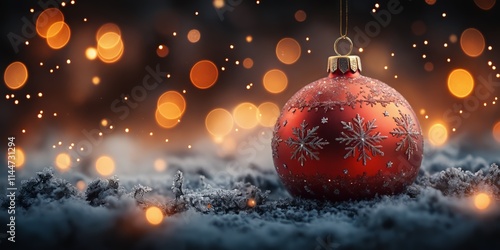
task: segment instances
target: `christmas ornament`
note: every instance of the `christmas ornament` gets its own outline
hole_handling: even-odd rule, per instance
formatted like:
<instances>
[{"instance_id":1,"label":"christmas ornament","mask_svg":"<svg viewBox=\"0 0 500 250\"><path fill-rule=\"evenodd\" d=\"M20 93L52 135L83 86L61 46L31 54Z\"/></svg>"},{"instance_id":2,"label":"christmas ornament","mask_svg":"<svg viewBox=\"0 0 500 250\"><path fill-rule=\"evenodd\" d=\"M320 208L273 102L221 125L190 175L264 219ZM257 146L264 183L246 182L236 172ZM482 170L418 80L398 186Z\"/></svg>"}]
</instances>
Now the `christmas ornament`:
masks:
<instances>
[{"instance_id":1,"label":"christmas ornament","mask_svg":"<svg viewBox=\"0 0 500 250\"><path fill-rule=\"evenodd\" d=\"M423 147L423 137L417 117L409 104L401 94L383 82L361 75L361 62L359 56L349 55L353 47L352 41L343 33L334 43L334 49L337 55L328 58L328 76L315 81L302 88L285 104L275 126L272 141L272 149L275 168L283 183L292 195L305 198L327 199L333 201L366 199L379 195L397 194L416 179L422 159ZM338 44L342 39L350 43L350 51L345 55L340 55L337 50Z\"/></svg>"}]
</instances>

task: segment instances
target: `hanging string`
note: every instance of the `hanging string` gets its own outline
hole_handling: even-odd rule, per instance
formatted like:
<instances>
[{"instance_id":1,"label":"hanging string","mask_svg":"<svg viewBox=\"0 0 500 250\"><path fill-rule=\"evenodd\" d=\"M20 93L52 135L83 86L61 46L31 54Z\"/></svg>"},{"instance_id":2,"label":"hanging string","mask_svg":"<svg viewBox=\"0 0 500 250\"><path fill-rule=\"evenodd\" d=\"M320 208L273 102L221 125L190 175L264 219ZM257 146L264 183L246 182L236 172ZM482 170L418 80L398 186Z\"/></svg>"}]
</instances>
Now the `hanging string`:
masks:
<instances>
[{"instance_id":1,"label":"hanging string","mask_svg":"<svg viewBox=\"0 0 500 250\"><path fill-rule=\"evenodd\" d=\"M340 0L340 15L339 13L340 21L340 36L344 38L347 37L348 27L348 0L345 0L345 12L343 10L343 4L344 0ZM343 26L343 13L345 13L345 28Z\"/></svg>"}]
</instances>

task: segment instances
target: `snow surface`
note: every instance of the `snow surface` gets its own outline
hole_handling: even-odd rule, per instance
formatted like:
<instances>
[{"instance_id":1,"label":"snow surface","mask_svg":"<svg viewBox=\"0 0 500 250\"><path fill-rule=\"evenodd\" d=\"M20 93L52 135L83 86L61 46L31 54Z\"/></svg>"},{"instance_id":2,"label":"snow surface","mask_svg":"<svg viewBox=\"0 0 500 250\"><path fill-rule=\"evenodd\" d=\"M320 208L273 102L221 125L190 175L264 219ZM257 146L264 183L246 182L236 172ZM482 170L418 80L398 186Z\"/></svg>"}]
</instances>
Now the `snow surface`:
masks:
<instances>
[{"instance_id":1,"label":"snow surface","mask_svg":"<svg viewBox=\"0 0 500 250\"><path fill-rule=\"evenodd\" d=\"M417 181L402 194L394 196L382 196L371 200L334 203L293 199L284 189L271 165L226 159L211 158L203 154L172 158L167 171L163 173L127 176L93 180L75 172L62 175L47 168L20 184L18 195L16 217L16 244L7 243L4 232L0 232L1 249L15 248L20 249L316 249L320 250L341 249L500 249L500 169L494 162L462 153L454 148L437 150L426 150L424 161ZM148 225L143 210L152 205L160 207L167 216L159 226ZM491 195L494 201L487 210L479 211L473 205L473 196L478 192L485 192ZM5 226L8 221L6 195L2 193L0 223ZM78 179L84 179L88 184L86 190L80 192L73 184ZM1 190L5 190L5 183L0 183ZM249 199L255 202L255 206L249 205Z\"/></svg>"}]
</instances>

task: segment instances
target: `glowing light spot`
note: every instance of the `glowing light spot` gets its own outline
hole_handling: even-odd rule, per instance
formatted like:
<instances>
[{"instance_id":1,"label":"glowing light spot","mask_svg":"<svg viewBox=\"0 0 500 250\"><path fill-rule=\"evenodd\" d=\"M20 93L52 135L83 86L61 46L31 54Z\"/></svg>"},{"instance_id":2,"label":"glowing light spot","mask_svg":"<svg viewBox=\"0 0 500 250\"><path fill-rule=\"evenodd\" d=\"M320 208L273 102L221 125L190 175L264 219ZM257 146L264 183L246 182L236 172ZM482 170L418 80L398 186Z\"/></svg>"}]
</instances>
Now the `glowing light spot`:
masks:
<instances>
[{"instance_id":1,"label":"glowing light spot","mask_svg":"<svg viewBox=\"0 0 500 250\"><path fill-rule=\"evenodd\" d=\"M447 140L448 136L448 132L446 127L443 124L437 123L433 125L432 125L428 133L429 141L432 145L436 146L440 146L444 144Z\"/></svg>"},{"instance_id":2,"label":"glowing light spot","mask_svg":"<svg viewBox=\"0 0 500 250\"><path fill-rule=\"evenodd\" d=\"M56 23L60 22L64 22L64 16L62 12L58 9L56 8L50 8L45 10L38 16L38 17L36 21L36 30L39 36L44 37L42 38L47 38L49 37L48 33L50 28ZM61 26L54 26L51 35L56 35L61 30L57 30L64 28Z\"/></svg>"},{"instance_id":3,"label":"glowing light spot","mask_svg":"<svg viewBox=\"0 0 500 250\"><path fill-rule=\"evenodd\" d=\"M480 9L485 10L490 10L495 5L496 1L497 0L474 0L475 3Z\"/></svg>"},{"instance_id":4,"label":"glowing light spot","mask_svg":"<svg viewBox=\"0 0 500 250\"><path fill-rule=\"evenodd\" d=\"M278 43L276 47L276 55L277 57L282 63L287 64L292 64L296 62L300 57L301 53L301 48L299 44L295 39L291 38L282 38Z\"/></svg>"},{"instance_id":5,"label":"glowing light spot","mask_svg":"<svg viewBox=\"0 0 500 250\"><path fill-rule=\"evenodd\" d=\"M247 69L248 69L252 68L254 63L252 59L250 58L245 58L243 61L243 67Z\"/></svg>"},{"instance_id":6,"label":"glowing light spot","mask_svg":"<svg viewBox=\"0 0 500 250\"><path fill-rule=\"evenodd\" d=\"M96 59L97 57L97 50L95 49L96 48L90 47L86 49L85 54L87 58L87 59L92 60Z\"/></svg>"},{"instance_id":7,"label":"glowing light spot","mask_svg":"<svg viewBox=\"0 0 500 250\"><path fill-rule=\"evenodd\" d=\"M302 22L306 20L307 16L306 12L302 10L299 10L295 12L294 16L296 21L301 22Z\"/></svg>"},{"instance_id":8,"label":"glowing light spot","mask_svg":"<svg viewBox=\"0 0 500 250\"><path fill-rule=\"evenodd\" d=\"M115 32L107 32L102 35L98 41L97 52L98 52L98 56L103 62L108 63L114 63L120 59L124 51L124 45L120 34Z\"/></svg>"},{"instance_id":9,"label":"glowing light spot","mask_svg":"<svg viewBox=\"0 0 500 250\"><path fill-rule=\"evenodd\" d=\"M358 50L361 54L364 50L363 48L359 48Z\"/></svg>"},{"instance_id":10,"label":"glowing light spot","mask_svg":"<svg viewBox=\"0 0 500 250\"><path fill-rule=\"evenodd\" d=\"M163 221L164 217L163 213L160 208L154 206L147 208L145 215L148 222L152 225L158 225Z\"/></svg>"},{"instance_id":11,"label":"glowing light spot","mask_svg":"<svg viewBox=\"0 0 500 250\"><path fill-rule=\"evenodd\" d=\"M249 129L253 128L259 123L258 118L258 108L253 104L248 102L244 102L240 104L233 110L233 115L235 123L240 127L245 129Z\"/></svg>"},{"instance_id":12,"label":"glowing light spot","mask_svg":"<svg viewBox=\"0 0 500 250\"><path fill-rule=\"evenodd\" d=\"M47 44L53 49L60 49L64 47L69 41L71 36L71 31L69 27L65 22L61 21L62 22L57 22L51 25L48 30L47 33Z\"/></svg>"},{"instance_id":13,"label":"glowing light spot","mask_svg":"<svg viewBox=\"0 0 500 250\"><path fill-rule=\"evenodd\" d=\"M162 116L157 108L155 114L155 119L158 125L163 128L168 129L175 127L179 122L178 120L174 119L168 119Z\"/></svg>"},{"instance_id":14,"label":"glowing light spot","mask_svg":"<svg viewBox=\"0 0 500 250\"><path fill-rule=\"evenodd\" d=\"M425 2L429 5L434 5L436 2L436 0L425 0Z\"/></svg>"},{"instance_id":15,"label":"glowing light spot","mask_svg":"<svg viewBox=\"0 0 500 250\"><path fill-rule=\"evenodd\" d=\"M215 137L224 137L232 131L233 125L233 118L230 112L224 109L220 108L216 108L208 113L205 119L205 125L208 132Z\"/></svg>"},{"instance_id":16,"label":"glowing light spot","mask_svg":"<svg viewBox=\"0 0 500 250\"><path fill-rule=\"evenodd\" d=\"M264 102L258 106L258 120L261 125L265 127L273 127L275 124L278 117L280 113L280 111L279 107L275 104L271 102Z\"/></svg>"},{"instance_id":17,"label":"glowing light spot","mask_svg":"<svg viewBox=\"0 0 500 250\"><path fill-rule=\"evenodd\" d=\"M77 180L76 187L79 191L83 191L85 190L87 185L86 184L83 180L79 180L78 182Z\"/></svg>"},{"instance_id":18,"label":"glowing light spot","mask_svg":"<svg viewBox=\"0 0 500 250\"><path fill-rule=\"evenodd\" d=\"M498 121L494 126L492 131L494 139L499 143L500 143L500 121Z\"/></svg>"},{"instance_id":19,"label":"glowing light spot","mask_svg":"<svg viewBox=\"0 0 500 250\"><path fill-rule=\"evenodd\" d=\"M434 67L433 63L431 62L426 62L424 65L424 69L429 72L433 71Z\"/></svg>"},{"instance_id":20,"label":"glowing light spot","mask_svg":"<svg viewBox=\"0 0 500 250\"><path fill-rule=\"evenodd\" d=\"M482 54L483 51L485 47L485 42L484 38L482 34L479 30L472 28L467 28L462 34L460 38L460 41L461 47L464 53L471 57L476 57Z\"/></svg>"},{"instance_id":21,"label":"glowing light spot","mask_svg":"<svg viewBox=\"0 0 500 250\"><path fill-rule=\"evenodd\" d=\"M162 116L168 119L172 120L177 119L181 117L182 113L178 105L174 103L170 102L165 102L158 106L158 110Z\"/></svg>"},{"instance_id":22,"label":"glowing light spot","mask_svg":"<svg viewBox=\"0 0 500 250\"><path fill-rule=\"evenodd\" d=\"M65 171L69 169L71 165L71 159L69 155L65 153L61 153L57 155L55 160L55 164L58 169L62 171Z\"/></svg>"},{"instance_id":23,"label":"glowing light spot","mask_svg":"<svg viewBox=\"0 0 500 250\"><path fill-rule=\"evenodd\" d=\"M217 82L218 76L218 70L216 65L212 62L208 60L201 60L194 65L191 69L190 74L190 79L193 85L200 89L205 89L209 88Z\"/></svg>"},{"instance_id":24,"label":"glowing light spot","mask_svg":"<svg viewBox=\"0 0 500 250\"><path fill-rule=\"evenodd\" d=\"M474 87L474 81L472 76L467 70L463 69L456 69L452 71L448 77L448 88L451 93L457 97L462 98L463 98L469 95L472 91Z\"/></svg>"},{"instance_id":25,"label":"glowing light spot","mask_svg":"<svg viewBox=\"0 0 500 250\"><path fill-rule=\"evenodd\" d=\"M458 38L455 34L451 34L449 37L449 41L452 43L456 43L458 40Z\"/></svg>"},{"instance_id":26,"label":"glowing light spot","mask_svg":"<svg viewBox=\"0 0 500 250\"><path fill-rule=\"evenodd\" d=\"M106 23L100 27L96 33L96 42L100 42L98 41L101 40L102 36L103 36L107 33L114 33L121 37L121 31L119 27L116 24L112 23Z\"/></svg>"},{"instance_id":27,"label":"glowing light spot","mask_svg":"<svg viewBox=\"0 0 500 250\"><path fill-rule=\"evenodd\" d=\"M198 29L193 29L189 31L187 35L187 38L189 42L194 43L198 42L201 38L201 34Z\"/></svg>"},{"instance_id":28,"label":"glowing light spot","mask_svg":"<svg viewBox=\"0 0 500 250\"><path fill-rule=\"evenodd\" d=\"M442 16L443 18L447 16L447 14L446 13L442 13Z\"/></svg>"},{"instance_id":29,"label":"glowing light spot","mask_svg":"<svg viewBox=\"0 0 500 250\"><path fill-rule=\"evenodd\" d=\"M224 7L225 5L225 0L213 0L213 6L218 9L220 9Z\"/></svg>"},{"instance_id":30,"label":"glowing light spot","mask_svg":"<svg viewBox=\"0 0 500 250\"><path fill-rule=\"evenodd\" d=\"M125 128L125 132L128 133L130 132L130 129L129 128Z\"/></svg>"},{"instance_id":31,"label":"glowing light spot","mask_svg":"<svg viewBox=\"0 0 500 250\"><path fill-rule=\"evenodd\" d=\"M164 58L162 57L166 57L169 53L169 48L165 45L159 45L156 51L156 52L158 56Z\"/></svg>"},{"instance_id":32,"label":"glowing light spot","mask_svg":"<svg viewBox=\"0 0 500 250\"><path fill-rule=\"evenodd\" d=\"M28 78L28 71L26 67L23 63L17 61L12 63L8 66L7 67L4 72L4 81L7 87L14 90L23 87L26 82Z\"/></svg>"},{"instance_id":33,"label":"glowing light spot","mask_svg":"<svg viewBox=\"0 0 500 250\"><path fill-rule=\"evenodd\" d=\"M105 176L109 176L114 173L115 167L115 163L113 159L111 157L107 156L102 156L98 158L95 164L96 170L100 175Z\"/></svg>"},{"instance_id":34,"label":"glowing light spot","mask_svg":"<svg viewBox=\"0 0 500 250\"><path fill-rule=\"evenodd\" d=\"M186 107L186 102L183 96L179 92L175 91L168 91L164 93L158 98L157 105L158 112L159 111L161 111L164 113L159 113L166 118L171 120L175 120L181 116L185 111ZM163 104L167 104L168 105L162 108L161 109L170 108L174 109L173 111L161 110L160 109L160 108ZM172 105L172 104L176 106L175 109ZM176 117L174 118L168 118L170 117ZM180 111L180 115L178 115L179 113ZM162 114L165 113L165 115Z\"/></svg>"},{"instance_id":35,"label":"glowing light spot","mask_svg":"<svg viewBox=\"0 0 500 250\"><path fill-rule=\"evenodd\" d=\"M252 208L256 206L256 202L255 199L251 198L249 200L248 198L247 205L248 207Z\"/></svg>"},{"instance_id":36,"label":"glowing light spot","mask_svg":"<svg viewBox=\"0 0 500 250\"><path fill-rule=\"evenodd\" d=\"M162 172L166 170L167 166L167 162L165 160L161 159L156 159L154 162L154 169L158 172Z\"/></svg>"},{"instance_id":37,"label":"glowing light spot","mask_svg":"<svg viewBox=\"0 0 500 250\"><path fill-rule=\"evenodd\" d=\"M249 36L246 36L246 42L251 43L253 41L253 37L251 35L247 35Z\"/></svg>"},{"instance_id":38,"label":"glowing light spot","mask_svg":"<svg viewBox=\"0 0 500 250\"><path fill-rule=\"evenodd\" d=\"M267 71L263 78L263 84L265 89L269 92L275 94L283 92L286 88L288 84L288 80L286 74L282 71L277 69L274 69Z\"/></svg>"},{"instance_id":39,"label":"glowing light spot","mask_svg":"<svg viewBox=\"0 0 500 250\"><path fill-rule=\"evenodd\" d=\"M474 199L474 204L476 208L480 210L484 210L488 208L489 207L491 203L491 199L490 196L485 193L480 193L476 195Z\"/></svg>"},{"instance_id":40,"label":"glowing light spot","mask_svg":"<svg viewBox=\"0 0 500 250\"><path fill-rule=\"evenodd\" d=\"M426 110L424 109L420 109L419 113L421 114L419 115L425 115L426 114Z\"/></svg>"},{"instance_id":41,"label":"glowing light spot","mask_svg":"<svg viewBox=\"0 0 500 250\"><path fill-rule=\"evenodd\" d=\"M92 79L92 83L95 85L101 84L100 83L100 78L98 76L94 76Z\"/></svg>"}]
</instances>

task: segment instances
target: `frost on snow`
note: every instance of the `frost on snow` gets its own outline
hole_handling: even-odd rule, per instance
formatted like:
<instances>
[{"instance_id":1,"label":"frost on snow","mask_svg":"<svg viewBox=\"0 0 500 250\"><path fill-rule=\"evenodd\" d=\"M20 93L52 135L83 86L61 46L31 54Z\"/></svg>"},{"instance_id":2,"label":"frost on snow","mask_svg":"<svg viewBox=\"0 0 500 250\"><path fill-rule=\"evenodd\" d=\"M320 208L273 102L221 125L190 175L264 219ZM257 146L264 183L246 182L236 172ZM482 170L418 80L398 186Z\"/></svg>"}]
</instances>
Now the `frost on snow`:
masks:
<instances>
[{"instance_id":1,"label":"frost on snow","mask_svg":"<svg viewBox=\"0 0 500 250\"><path fill-rule=\"evenodd\" d=\"M26 181L23 181L20 188L18 198L17 196L19 206L26 209L30 208L32 206L41 204L43 202L50 202L65 199L72 197L76 197L78 193L77 189L67 181L59 178L54 178L53 169L47 168L42 171L36 173L36 177L33 177Z\"/></svg>"},{"instance_id":2,"label":"frost on snow","mask_svg":"<svg viewBox=\"0 0 500 250\"><path fill-rule=\"evenodd\" d=\"M396 151L402 150L406 147L405 153L409 160L414 152L418 152L417 142L420 135L421 137L421 133L414 128L415 124L413 120L409 114L404 114L399 110L400 117L394 117L394 121L396 122L397 127L392 130L390 134L396 137L401 139L397 144Z\"/></svg>"},{"instance_id":3,"label":"frost on snow","mask_svg":"<svg viewBox=\"0 0 500 250\"><path fill-rule=\"evenodd\" d=\"M366 127L364 122L364 118L361 118L357 113L355 118L353 118L354 123L341 121L344 130L347 130L347 133L341 132L342 137L337 138L335 139L341 143L345 143L347 152L344 156L344 160L350 156L355 157L356 153L356 150L359 150L359 156L357 160L363 160L363 165L367 165L367 160L371 160L371 158L366 151L370 151L372 156L376 156L379 155L383 156L385 154L379 149L383 146L375 145L388 137L386 136L382 136L380 132L376 132L375 134L369 134L378 127L375 124L376 118L366 123Z\"/></svg>"},{"instance_id":4,"label":"frost on snow","mask_svg":"<svg viewBox=\"0 0 500 250\"><path fill-rule=\"evenodd\" d=\"M318 137L316 132L319 127L319 125L311 129L306 129L308 125L304 119L300 126L300 128L296 127L292 128L292 134L297 138L291 138L291 137L286 140L286 144L293 150L292 154L291 159L296 159L300 162L301 166L304 166L304 160L305 162L308 156L310 159L319 160L319 152L315 151L323 148L323 146L330 143L322 138Z\"/></svg>"},{"instance_id":5,"label":"frost on snow","mask_svg":"<svg viewBox=\"0 0 500 250\"><path fill-rule=\"evenodd\" d=\"M171 207L171 211L166 211L171 214L182 212L191 208L193 208L197 211L205 213L210 212L222 212L227 213L227 212L244 210L254 208L252 204L259 205L264 203L269 195L269 191L263 192L258 188L250 183L236 182L233 187L228 189L218 188L214 188L210 185L206 184L204 176L200 176L201 187L193 190L187 189L183 190L183 175L181 171L177 171L173 181L172 189L176 198L174 203Z\"/></svg>"}]
</instances>

